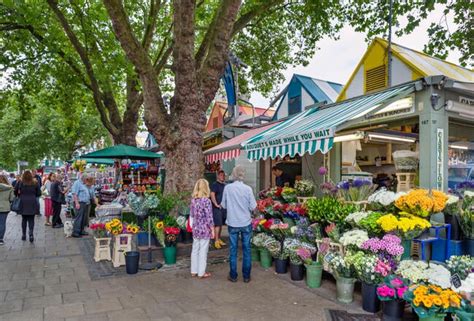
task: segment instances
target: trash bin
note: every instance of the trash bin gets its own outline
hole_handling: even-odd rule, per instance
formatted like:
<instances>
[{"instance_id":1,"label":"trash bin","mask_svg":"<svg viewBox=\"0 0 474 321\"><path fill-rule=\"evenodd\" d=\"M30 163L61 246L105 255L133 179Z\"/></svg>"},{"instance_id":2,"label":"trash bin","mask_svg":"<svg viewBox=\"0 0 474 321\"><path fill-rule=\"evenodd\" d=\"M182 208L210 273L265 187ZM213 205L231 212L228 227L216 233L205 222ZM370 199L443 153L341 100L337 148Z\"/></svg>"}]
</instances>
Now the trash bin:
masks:
<instances>
[{"instance_id":1,"label":"trash bin","mask_svg":"<svg viewBox=\"0 0 474 321\"><path fill-rule=\"evenodd\" d=\"M138 272L139 264L140 253L137 251L130 251L125 253L125 257L126 269L127 274L135 274Z\"/></svg>"}]
</instances>

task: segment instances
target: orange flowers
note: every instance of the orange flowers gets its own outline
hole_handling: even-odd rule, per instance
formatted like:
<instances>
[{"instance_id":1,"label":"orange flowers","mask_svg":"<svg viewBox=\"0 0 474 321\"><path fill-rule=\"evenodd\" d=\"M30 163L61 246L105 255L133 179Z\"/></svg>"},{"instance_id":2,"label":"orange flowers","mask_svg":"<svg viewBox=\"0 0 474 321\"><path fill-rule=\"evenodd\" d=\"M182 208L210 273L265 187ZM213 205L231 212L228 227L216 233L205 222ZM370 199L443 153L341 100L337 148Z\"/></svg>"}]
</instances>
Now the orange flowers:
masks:
<instances>
[{"instance_id":1,"label":"orange flowers","mask_svg":"<svg viewBox=\"0 0 474 321\"><path fill-rule=\"evenodd\" d=\"M395 202L395 206L401 210L418 216L425 217L429 216L430 214L442 211L445 207L448 199L448 196L444 193L437 190L433 190L429 191L424 189L416 189L411 191L407 194L400 196Z\"/></svg>"},{"instance_id":2,"label":"orange flowers","mask_svg":"<svg viewBox=\"0 0 474 321\"><path fill-rule=\"evenodd\" d=\"M441 310L445 310L451 307L455 308L460 307L461 301L460 295L450 289L442 289L441 287L434 285L424 286L426 285L418 285L414 287L410 287L410 289L405 295L405 299L409 302L411 302L413 306L418 307L422 307L429 310L432 309Z\"/></svg>"}]
</instances>

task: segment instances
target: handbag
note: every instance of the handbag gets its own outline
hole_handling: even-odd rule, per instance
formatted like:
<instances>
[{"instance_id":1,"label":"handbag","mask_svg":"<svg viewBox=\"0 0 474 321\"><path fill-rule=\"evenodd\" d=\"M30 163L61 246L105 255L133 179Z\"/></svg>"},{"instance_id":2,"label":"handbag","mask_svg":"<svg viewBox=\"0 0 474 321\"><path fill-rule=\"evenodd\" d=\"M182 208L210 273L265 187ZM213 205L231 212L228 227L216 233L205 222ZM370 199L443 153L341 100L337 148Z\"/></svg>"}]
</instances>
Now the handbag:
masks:
<instances>
[{"instance_id":1,"label":"handbag","mask_svg":"<svg viewBox=\"0 0 474 321\"><path fill-rule=\"evenodd\" d=\"M21 201L20 197L15 197L12 202L10 208L11 211L19 213L21 206Z\"/></svg>"},{"instance_id":2,"label":"handbag","mask_svg":"<svg viewBox=\"0 0 474 321\"><path fill-rule=\"evenodd\" d=\"M186 230L187 232L192 233L192 229L193 219L190 214L187 221Z\"/></svg>"}]
</instances>

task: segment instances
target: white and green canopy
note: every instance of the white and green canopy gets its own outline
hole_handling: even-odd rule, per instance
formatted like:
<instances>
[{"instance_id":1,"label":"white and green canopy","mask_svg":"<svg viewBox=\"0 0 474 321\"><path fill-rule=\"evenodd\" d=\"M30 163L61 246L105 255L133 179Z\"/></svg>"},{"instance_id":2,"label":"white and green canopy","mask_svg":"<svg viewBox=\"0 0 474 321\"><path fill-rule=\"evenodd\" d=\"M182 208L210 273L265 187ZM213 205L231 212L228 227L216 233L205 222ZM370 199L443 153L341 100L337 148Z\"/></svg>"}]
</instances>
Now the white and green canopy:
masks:
<instances>
[{"instance_id":1,"label":"white and green canopy","mask_svg":"<svg viewBox=\"0 0 474 321\"><path fill-rule=\"evenodd\" d=\"M346 100L341 102L310 109L271 128L249 139L241 144L247 152L247 156L249 160L255 160L280 157L288 156L302 155L306 153L313 154L318 150L325 154L333 147L335 132L346 122L356 119L361 118L370 113L376 112L384 107L387 103L408 95L414 91L414 84L412 84L403 85L379 92Z\"/></svg>"}]
</instances>

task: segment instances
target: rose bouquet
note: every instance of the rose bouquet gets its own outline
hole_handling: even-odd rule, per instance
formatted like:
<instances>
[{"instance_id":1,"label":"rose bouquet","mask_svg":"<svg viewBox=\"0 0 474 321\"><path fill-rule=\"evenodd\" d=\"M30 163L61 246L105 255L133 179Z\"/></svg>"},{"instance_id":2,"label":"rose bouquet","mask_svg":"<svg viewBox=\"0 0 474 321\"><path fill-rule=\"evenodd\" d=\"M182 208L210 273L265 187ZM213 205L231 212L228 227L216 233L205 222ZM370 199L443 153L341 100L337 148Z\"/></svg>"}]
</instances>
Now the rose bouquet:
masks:
<instances>
[{"instance_id":1,"label":"rose bouquet","mask_svg":"<svg viewBox=\"0 0 474 321\"><path fill-rule=\"evenodd\" d=\"M334 223L332 223L325 227L325 231L326 233L333 242L339 242L340 236L340 230L338 226Z\"/></svg>"},{"instance_id":2,"label":"rose bouquet","mask_svg":"<svg viewBox=\"0 0 474 321\"><path fill-rule=\"evenodd\" d=\"M402 260L396 270L396 274L408 280L413 284L421 282L427 279L428 277L427 275L428 265L425 261Z\"/></svg>"},{"instance_id":3,"label":"rose bouquet","mask_svg":"<svg viewBox=\"0 0 474 321\"><path fill-rule=\"evenodd\" d=\"M402 300L406 291L408 290L408 281L404 279L392 274L384 278L384 282L377 287L377 295L381 301Z\"/></svg>"},{"instance_id":4,"label":"rose bouquet","mask_svg":"<svg viewBox=\"0 0 474 321\"><path fill-rule=\"evenodd\" d=\"M177 240L177 236L179 235L180 231L181 230L177 227L171 227L169 226L164 228L165 240L165 246L167 247L176 246Z\"/></svg>"},{"instance_id":5,"label":"rose bouquet","mask_svg":"<svg viewBox=\"0 0 474 321\"><path fill-rule=\"evenodd\" d=\"M270 189L267 194L268 196L275 200L277 200L281 199L282 194L283 190L283 188L281 187L274 187Z\"/></svg>"},{"instance_id":6,"label":"rose bouquet","mask_svg":"<svg viewBox=\"0 0 474 321\"><path fill-rule=\"evenodd\" d=\"M106 228L106 224L102 223L92 223L94 224L90 224L89 227L93 232L94 236L97 238L103 238L107 237L108 230Z\"/></svg>"},{"instance_id":7,"label":"rose bouquet","mask_svg":"<svg viewBox=\"0 0 474 321\"><path fill-rule=\"evenodd\" d=\"M345 201L356 202L367 200L369 196L375 189L375 187L370 180L362 179L356 179L353 181L343 181L337 184L338 189L338 193L340 197L344 199Z\"/></svg>"},{"instance_id":8,"label":"rose bouquet","mask_svg":"<svg viewBox=\"0 0 474 321\"><path fill-rule=\"evenodd\" d=\"M300 180L295 182L295 188L297 196L303 197L307 197L312 196L314 191L314 187L315 187L312 181L306 180Z\"/></svg>"},{"instance_id":9,"label":"rose bouquet","mask_svg":"<svg viewBox=\"0 0 474 321\"><path fill-rule=\"evenodd\" d=\"M395 206L402 211L422 217L427 217L434 213L441 212L445 208L448 198L446 194L442 192L437 190L433 190L429 191L424 189L417 189L411 191L405 195L403 195L395 201Z\"/></svg>"},{"instance_id":10,"label":"rose bouquet","mask_svg":"<svg viewBox=\"0 0 474 321\"><path fill-rule=\"evenodd\" d=\"M467 279L466 278L470 272L471 273L474 269L474 259L469 255L465 255L461 256L451 256L449 260L446 261L447 266L449 270L452 274L458 274L461 279L462 280Z\"/></svg>"},{"instance_id":11,"label":"rose bouquet","mask_svg":"<svg viewBox=\"0 0 474 321\"><path fill-rule=\"evenodd\" d=\"M420 318L424 318L441 314L445 314L449 312L453 312L461 306L461 296L450 289L443 289L435 285L428 285L418 284L410 287L405 293L403 298L408 302L409 302L414 310Z\"/></svg>"},{"instance_id":12,"label":"rose bouquet","mask_svg":"<svg viewBox=\"0 0 474 321\"><path fill-rule=\"evenodd\" d=\"M425 219L412 215L403 216L399 218L392 214L388 214L381 217L377 220L377 222L385 233L393 233L397 235L401 238L406 240L410 240L418 236L425 230L431 226L430 222Z\"/></svg>"},{"instance_id":13,"label":"rose bouquet","mask_svg":"<svg viewBox=\"0 0 474 321\"><path fill-rule=\"evenodd\" d=\"M276 239L282 241L289 235L290 231L289 224L280 222L276 223L275 223L270 226L270 231L274 236Z\"/></svg>"},{"instance_id":14,"label":"rose bouquet","mask_svg":"<svg viewBox=\"0 0 474 321\"><path fill-rule=\"evenodd\" d=\"M356 229L345 232L339 239L339 243L340 243L346 247L358 249L363 243L369 239L367 232L362 230Z\"/></svg>"}]
</instances>

